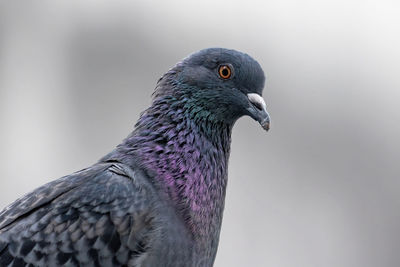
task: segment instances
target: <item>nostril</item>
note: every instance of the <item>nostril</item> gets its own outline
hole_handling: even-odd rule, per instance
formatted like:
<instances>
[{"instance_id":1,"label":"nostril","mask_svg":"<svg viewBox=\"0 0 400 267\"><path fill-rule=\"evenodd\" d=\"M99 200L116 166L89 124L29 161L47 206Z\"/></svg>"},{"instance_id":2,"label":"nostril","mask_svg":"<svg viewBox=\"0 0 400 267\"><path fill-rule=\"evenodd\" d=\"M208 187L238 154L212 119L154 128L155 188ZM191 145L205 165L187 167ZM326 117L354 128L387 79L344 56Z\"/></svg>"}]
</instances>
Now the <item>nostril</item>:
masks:
<instances>
[{"instance_id":1,"label":"nostril","mask_svg":"<svg viewBox=\"0 0 400 267\"><path fill-rule=\"evenodd\" d=\"M261 112L266 111L266 105L264 99L259 95L255 93L250 93L246 96L248 96L249 101L253 106L256 110L261 111Z\"/></svg>"},{"instance_id":2,"label":"nostril","mask_svg":"<svg viewBox=\"0 0 400 267\"><path fill-rule=\"evenodd\" d=\"M260 111L264 110L263 109L263 108L261 104L262 103L255 102L251 102L254 107Z\"/></svg>"}]
</instances>

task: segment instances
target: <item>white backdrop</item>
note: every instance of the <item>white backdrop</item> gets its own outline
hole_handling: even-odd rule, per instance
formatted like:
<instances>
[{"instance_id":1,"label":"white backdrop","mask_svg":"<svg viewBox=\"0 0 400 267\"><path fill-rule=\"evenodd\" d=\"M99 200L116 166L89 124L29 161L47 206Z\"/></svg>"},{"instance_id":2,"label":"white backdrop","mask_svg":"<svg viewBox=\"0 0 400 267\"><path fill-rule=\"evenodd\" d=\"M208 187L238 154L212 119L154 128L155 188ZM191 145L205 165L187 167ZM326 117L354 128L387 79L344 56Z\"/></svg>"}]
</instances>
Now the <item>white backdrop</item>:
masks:
<instances>
[{"instance_id":1,"label":"white backdrop","mask_svg":"<svg viewBox=\"0 0 400 267\"><path fill-rule=\"evenodd\" d=\"M131 130L141 111L149 105L152 91L158 78L179 60L196 50L216 46L237 49L248 53L259 61L268 76L264 94L272 120L271 132L266 133L249 118L242 118L234 129L227 200L220 245L215 266L366 267L400 267L400 166L400 107L400 5L398 1L344 1L281 0L273 1L211 1L40 1L1 1L0 9L0 207L4 207L18 197L49 181L90 165L120 142Z\"/></svg>"}]
</instances>

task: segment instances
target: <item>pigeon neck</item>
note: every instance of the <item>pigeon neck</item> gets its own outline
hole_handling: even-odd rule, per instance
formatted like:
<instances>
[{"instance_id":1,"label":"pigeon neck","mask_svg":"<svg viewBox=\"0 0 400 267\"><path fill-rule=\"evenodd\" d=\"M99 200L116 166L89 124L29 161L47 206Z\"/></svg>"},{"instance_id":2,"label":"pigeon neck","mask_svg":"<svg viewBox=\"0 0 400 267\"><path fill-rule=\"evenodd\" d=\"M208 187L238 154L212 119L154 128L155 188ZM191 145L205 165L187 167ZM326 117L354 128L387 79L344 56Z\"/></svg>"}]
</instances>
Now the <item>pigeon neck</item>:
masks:
<instances>
[{"instance_id":1,"label":"pigeon neck","mask_svg":"<svg viewBox=\"0 0 400 267\"><path fill-rule=\"evenodd\" d=\"M212 242L209 240L218 240L220 226L222 219L227 179L227 169L230 147L232 126L216 121L212 121L206 118L193 119L190 113L177 109L173 110L170 105L167 109L165 104L157 103L144 112L136 126L135 130L117 149L121 151L120 155L134 155L139 158L140 164L148 170L155 182L173 203L186 222L195 237Z\"/></svg>"}]
</instances>

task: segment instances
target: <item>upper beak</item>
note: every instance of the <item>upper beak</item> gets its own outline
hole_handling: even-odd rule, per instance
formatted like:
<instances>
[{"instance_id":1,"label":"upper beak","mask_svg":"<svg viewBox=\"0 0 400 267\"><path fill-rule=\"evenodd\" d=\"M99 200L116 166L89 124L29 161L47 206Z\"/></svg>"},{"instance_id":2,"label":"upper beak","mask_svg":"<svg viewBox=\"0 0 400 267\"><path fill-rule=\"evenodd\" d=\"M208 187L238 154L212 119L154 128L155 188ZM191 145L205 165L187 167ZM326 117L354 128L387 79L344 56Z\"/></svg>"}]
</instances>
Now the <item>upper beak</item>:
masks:
<instances>
[{"instance_id":1,"label":"upper beak","mask_svg":"<svg viewBox=\"0 0 400 267\"><path fill-rule=\"evenodd\" d=\"M251 93L247 94L248 99L251 105L249 106L248 111L250 112L250 116L254 119L258 121L263 128L267 131L269 130L270 126L270 117L266 109L266 104L264 100L259 94L254 93Z\"/></svg>"}]
</instances>

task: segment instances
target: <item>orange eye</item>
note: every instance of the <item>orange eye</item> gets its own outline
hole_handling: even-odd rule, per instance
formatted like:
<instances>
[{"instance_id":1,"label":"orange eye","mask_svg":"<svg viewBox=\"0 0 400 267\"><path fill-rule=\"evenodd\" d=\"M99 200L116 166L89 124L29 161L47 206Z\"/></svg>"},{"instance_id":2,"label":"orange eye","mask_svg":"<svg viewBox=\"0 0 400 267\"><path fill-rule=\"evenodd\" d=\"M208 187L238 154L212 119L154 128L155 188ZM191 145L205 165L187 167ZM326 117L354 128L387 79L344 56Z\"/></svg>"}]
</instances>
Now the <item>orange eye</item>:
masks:
<instances>
[{"instance_id":1,"label":"orange eye","mask_svg":"<svg viewBox=\"0 0 400 267\"><path fill-rule=\"evenodd\" d=\"M220 77L224 79L229 79L231 76L232 72L230 66L226 65L221 65L219 68L218 72Z\"/></svg>"}]
</instances>

